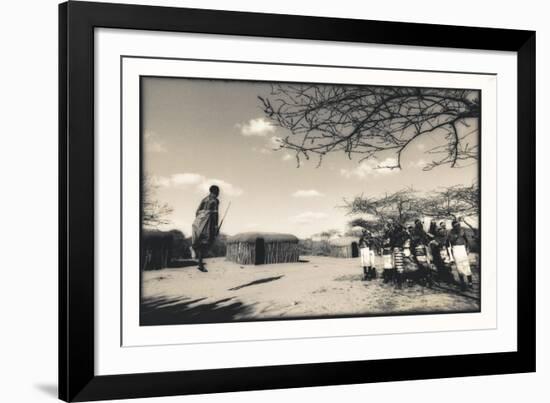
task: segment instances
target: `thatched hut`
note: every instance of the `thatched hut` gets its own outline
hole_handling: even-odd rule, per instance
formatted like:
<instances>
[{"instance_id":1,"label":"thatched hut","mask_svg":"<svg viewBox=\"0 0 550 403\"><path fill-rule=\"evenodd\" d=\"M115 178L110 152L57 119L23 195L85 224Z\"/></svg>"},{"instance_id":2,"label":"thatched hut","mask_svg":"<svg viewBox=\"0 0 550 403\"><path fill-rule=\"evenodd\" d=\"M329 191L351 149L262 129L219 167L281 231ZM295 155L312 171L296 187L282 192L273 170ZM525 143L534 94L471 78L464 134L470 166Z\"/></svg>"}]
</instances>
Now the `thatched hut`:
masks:
<instances>
[{"instance_id":1,"label":"thatched hut","mask_svg":"<svg viewBox=\"0 0 550 403\"><path fill-rule=\"evenodd\" d=\"M227 239L227 250L226 254L227 260L241 264L252 264L256 265L265 264L297 262L299 259L298 237L290 234L249 232L238 234Z\"/></svg>"},{"instance_id":2,"label":"thatched hut","mask_svg":"<svg viewBox=\"0 0 550 403\"><path fill-rule=\"evenodd\" d=\"M178 230L165 231L155 230L143 230L141 237L141 268L144 270L156 270L168 267L176 260L181 259L185 259L190 257L189 247L189 243L182 232Z\"/></svg>"},{"instance_id":3,"label":"thatched hut","mask_svg":"<svg viewBox=\"0 0 550 403\"><path fill-rule=\"evenodd\" d=\"M156 230L145 230L142 232L141 245L141 265L143 270L155 270L167 267L172 257L173 243L173 239L174 235L172 233Z\"/></svg>"},{"instance_id":4,"label":"thatched hut","mask_svg":"<svg viewBox=\"0 0 550 403\"><path fill-rule=\"evenodd\" d=\"M359 237L346 236L348 237L342 237L331 239L329 243L330 256L334 257L345 258L355 258L359 256L359 250L358 245Z\"/></svg>"}]
</instances>

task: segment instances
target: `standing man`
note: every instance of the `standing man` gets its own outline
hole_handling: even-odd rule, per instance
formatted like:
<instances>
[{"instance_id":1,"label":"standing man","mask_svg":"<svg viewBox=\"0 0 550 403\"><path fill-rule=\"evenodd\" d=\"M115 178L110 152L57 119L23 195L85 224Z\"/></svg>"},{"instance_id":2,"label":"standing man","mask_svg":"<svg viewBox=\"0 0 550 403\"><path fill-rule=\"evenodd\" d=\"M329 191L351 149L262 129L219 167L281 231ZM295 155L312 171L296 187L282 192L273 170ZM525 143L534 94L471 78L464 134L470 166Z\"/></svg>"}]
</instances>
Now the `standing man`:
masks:
<instances>
[{"instance_id":1,"label":"standing man","mask_svg":"<svg viewBox=\"0 0 550 403\"><path fill-rule=\"evenodd\" d=\"M435 232L435 252L433 255L434 259L438 272L439 278L447 282L452 282L452 275L449 268L450 262L450 257L448 251L448 233L445 221L441 221L438 227Z\"/></svg>"},{"instance_id":2,"label":"standing man","mask_svg":"<svg viewBox=\"0 0 550 403\"><path fill-rule=\"evenodd\" d=\"M202 200L196 212L196 216L192 226L192 247L198 259L198 270L204 272L208 270L204 267L203 258L214 242L219 232L218 221L219 194L220 190L218 186L212 185L209 189L209 195Z\"/></svg>"},{"instance_id":3,"label":"standing man","mask_svg":"<svg viewBox=\"0 0 550 403\"><path fill-rule=\"evenodd\" d=\"M392 254L391 242L391 238L393 230L393 226L391 222L387 222L385 225L385 231L383 235L382 247L383 269L383 282L387 283L394 280L394 272Z\"/></svg>"},{"instance_id":4,"label":"standing man","mask_svg":"<svg viewBox=\"0 0 550 403\"><path fill-rule=\"evenodd\" d=\"M404 280L405 264L405 248L410 242L409 235L404 227L398 222L394 227L390 240L390 244L392 248L392 261L394 269L394 274L397 288L402 288L402 284ZM410 248L409 253L410 255Z\"/></svg>"},{"instance_id":5,"label":"standing man","mask_svg":"<svg viewBox=\"0 0 550 403\"><path fill-rule=\"evenodd\" d=\"M469 289L473 287L472 280L472 273L470 267L468 255L469 247L469 242L460 224L457 220L453 220L452 224L452 228L449 234L449 243L451 247L457 270L459 276L461 289L464 291L466 289L465 278L467 279Z\"/></svg>"},{"instance_id":6,"label":"standing man","mask_svg":"<svg viewBox=\"0 0 550 403\"><path fill-rule=\"evenodd\" d=\"M362 235L359 240L359 246L360 252L361 264L363 268L364 279L369 281L374 278L376 278L376 270L374 266L374 241L371 234L365 228L362 232Z\"/></svg>"},{"instance_id":7,"label":"standing man","mask_svg":"<svg viewBox=\"0 0 550 403\"><path fill-rule=\"evenodd\" d=\"M411 237L411 241L413 248L419 245L426 246L430 241L432 237L431 234L426 233L422 222L420 219L416 219L414 223L414 227L411 229L410 233Z\"/></svg>"},{"instance_id":8,"label":"standing man","mask_svg":"<svg viewBox=\"0 0 550 403\"><path fill-rule=\"evenodd\" d=\"M415 258L420 270L420 278L424 283L426 285L431 285L432 281L430 263L430 255L428 247L431 240L431 235L425 232L423 225L420 219L416 219L414 228L411 232L411 245L413 249Z\"/></svg>"}]
</instances>

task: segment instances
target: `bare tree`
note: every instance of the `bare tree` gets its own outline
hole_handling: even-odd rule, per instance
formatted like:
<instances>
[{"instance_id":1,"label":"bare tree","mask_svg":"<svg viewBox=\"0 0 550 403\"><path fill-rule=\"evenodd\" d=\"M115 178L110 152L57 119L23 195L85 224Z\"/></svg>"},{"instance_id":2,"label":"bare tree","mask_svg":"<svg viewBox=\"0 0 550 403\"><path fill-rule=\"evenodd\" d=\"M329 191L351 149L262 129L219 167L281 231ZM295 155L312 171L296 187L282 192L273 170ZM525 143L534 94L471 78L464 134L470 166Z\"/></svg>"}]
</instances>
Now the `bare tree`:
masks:
<instances>
[{"instance_id":1,"label":"bare tree","mask_svg":"<svg viewBox=\"0 0 550 403\"><path fill-rule=\"evenodd\" d=\"M475 183L469 186L460 185L444 188L435 192L419 201L419 208L425 215L437 218L450 218L463 221L477 236L478 232L468 221L468 217L479 217L480 209L480 194L478 185Z\"/></svg>"},{"instance_id":2,"label":"bare tree","mask_svg":"<svg viewBox=\"0 0 550 403\"><path fill-rule=\"evenodd\" d=\"M359 228L368 230L373 234L380 235L384 230L384 224L385 222L377 217L373 219L367 219L359 217L353 219L348 222L349 229L346 234L349 235L360 235L360 232L353 229L358 226Z\"/></svg>"},{"instance_id":3,"label":"bare tree","mask_svg":"<svg viewBox=\"0 0 550 403\"><path fill-rule=\"evenodd\" d=\"M332 237L340 234L340 231L336 229L330 229L321 232L318 234L317 234L319 237L328 239Z\"/></svg>"},{"instance_id":4,"label":"bare tree","mask_svg":"<svg viewBox=\"0 0 550 403\"><path fill-rule=\"evenodd\" d=\"M403 153L414 140L424 136L438 136L437 145L425 151L433 158L423 169L428 170L440 165L461 166L461 162L478 158L477 141L471 141L471 136L478 133L480 110L479 92L475 90L396 87L305 84L274 84L268 97L259 97L264 114L276 125L288 130L290 134L281 140L280 148L295 151L298 164L301 158L309 159L311 155L318 155L320 165L324 156L331 152L345 152L351 160L353 155L360 156L360 161L373 157L382 152L394 152L395 164L383 168L400 168Z\"/></svg>"},{"instance_id":5,"label":"bare tree","mask_svg":"<svg viewBox=\"0 0 550 403\"><path fill-rule=\"evenodd\" d=\"M344 205L342 207L346 210L348 215L370 215L384 223L391 221L397 222L403 224L417 217L421 214L421 205L420 200L413 188L407 188L379 197L366 197L362 195L358 196L351 200L344 199Z\"/></svg>"},{"instance_id":6,"label":"bare tree","mask_svg":"<svg viewBox=\"0 0 550 403\"><path fill-rule=\"evenodd\" d=\"M158 186L152 178L146 175L142 176L142 224L144 228L156 228L162 225L170 224L168 217L173 211L173 210L168 204L159 202L156 198L156 193Z\"/></svg>"}]
</instances>

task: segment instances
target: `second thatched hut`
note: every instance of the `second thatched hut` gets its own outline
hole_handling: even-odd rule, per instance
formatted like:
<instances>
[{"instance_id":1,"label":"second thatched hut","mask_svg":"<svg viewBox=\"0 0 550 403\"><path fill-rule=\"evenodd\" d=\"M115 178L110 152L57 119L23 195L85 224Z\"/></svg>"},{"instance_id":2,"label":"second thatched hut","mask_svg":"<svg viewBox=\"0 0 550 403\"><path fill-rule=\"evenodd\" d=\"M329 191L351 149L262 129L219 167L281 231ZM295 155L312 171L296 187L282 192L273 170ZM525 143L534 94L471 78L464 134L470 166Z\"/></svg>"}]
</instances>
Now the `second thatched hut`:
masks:
<instances>
[{"instance_id":1,"label":"second thatched hut","mask_svg":"<svg viewBox=\"0 0 550 403\"><path fill-rule=\"evenodd\" d=\"M330 256L334 257L345 258L355 258L359 256L359 250L358 246L359 238L357 237L349 237L342 237L336 238L329 240L329 252Z\"/></svg>"},{"instance_id":2,"label":"second thatched hut","mask_svg":"<svg viewBox=\"0 0 550 403\"><path fill-rule=\"evenodd\" d=\"M173 233L155 230L146 230L142 232L141 241L141 261L142 269L147 270L156 270L168 267L170 261L171 261L173 250Z\"/></svg>"},{"instance_id":3,"label":"second thatched hut","mask_svg":"<svg viewBox=\"0 0 550 403\"><path fill-rule=\"evenodd\" d=\"M241 264L252 265L298 262L299 258L298 239L296 236L289 234L252 232L238 234L227 239L227 251L226 256L228 260Z\"/></svg>"}]
</instances>

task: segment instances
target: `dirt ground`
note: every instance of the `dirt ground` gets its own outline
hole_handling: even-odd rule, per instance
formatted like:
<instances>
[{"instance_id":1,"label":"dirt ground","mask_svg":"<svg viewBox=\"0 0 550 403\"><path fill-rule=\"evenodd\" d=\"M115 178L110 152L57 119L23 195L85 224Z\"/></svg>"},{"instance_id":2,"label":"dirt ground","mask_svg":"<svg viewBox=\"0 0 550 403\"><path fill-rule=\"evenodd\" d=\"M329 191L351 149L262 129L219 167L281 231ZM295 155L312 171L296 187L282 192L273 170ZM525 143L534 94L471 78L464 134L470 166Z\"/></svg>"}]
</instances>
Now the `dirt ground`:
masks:
<instances>
[{"instance_id":1,"label":"dirt ground","mask_svg":"<svg viewBox=\"0 0 550 403\"><path fill-rule=\"evenodd\" d=\"M456 285L446 284L435 285L432 289L416 285L397 290L394 285L384 284L381 278L363 282L359 259L346 259L317 256L303 256L299 263L246 266L226 261L224 257L205 260L208 273L198 271L193 261L182 262L182 267L143 272L142 288L141 325L160 325L194 323L204 323L313 317L355 316L478 311L480 306L479 295L479 271L474 267L474 290L461 293ZM377 263L380 268L381 258L377 256ZM477 258L473 254L472 263Z\"/></svg>"}]
</instances>

